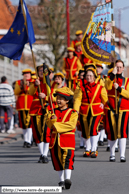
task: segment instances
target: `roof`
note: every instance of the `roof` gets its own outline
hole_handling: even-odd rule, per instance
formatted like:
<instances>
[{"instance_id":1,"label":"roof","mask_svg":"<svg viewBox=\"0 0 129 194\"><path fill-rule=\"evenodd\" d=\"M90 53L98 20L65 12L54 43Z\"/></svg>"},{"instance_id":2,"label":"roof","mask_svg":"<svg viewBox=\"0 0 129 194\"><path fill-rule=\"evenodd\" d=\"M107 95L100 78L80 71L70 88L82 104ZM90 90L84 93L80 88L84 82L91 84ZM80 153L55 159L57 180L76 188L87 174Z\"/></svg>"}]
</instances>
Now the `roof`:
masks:
<instances>
[{"instance_id":1,"label":"roof","mask_svg":"<svg viewBox=\"0 0 129 194\"><path fill-rule=\"evenodd\" d=\"M2 30L3 30L3 32L1 31L0 36L1 39L3 34L4 35L6 31L5 30L8 30L10 27L14 19L14 16L16 12L15 8L16 10L16 8L13 7L10 1L11 0L0 0L0 19L1 17L0 24L0 30Z\"/></svg>"}]
</instances>

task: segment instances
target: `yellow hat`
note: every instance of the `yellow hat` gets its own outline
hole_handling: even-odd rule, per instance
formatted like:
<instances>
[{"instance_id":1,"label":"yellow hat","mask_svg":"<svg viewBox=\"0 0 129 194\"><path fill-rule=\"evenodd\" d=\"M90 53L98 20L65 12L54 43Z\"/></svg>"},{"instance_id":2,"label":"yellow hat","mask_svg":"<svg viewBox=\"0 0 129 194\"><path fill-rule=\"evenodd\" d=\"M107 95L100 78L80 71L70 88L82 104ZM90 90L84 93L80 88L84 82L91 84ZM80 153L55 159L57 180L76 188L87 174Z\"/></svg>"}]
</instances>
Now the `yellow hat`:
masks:
<instances>
[{"instance_id":1,"label":"yellow hat","mask_svg":"<svg viewBox=\"0 0 129 194\"><path fill-rule=\"evenodd\" d=\"M82 30L77 30L79 31L76 31L75 35L79 35L84 33L83 32Z\"/></svg>"},{"instance_id":2,"label":"yellow hat","mask_svg":"<svg viewBox=\"0 0 129 194\"><path fill-rule=\"evenodd\" d=\"M65 76L60 72L59 72L55 74L54 75L54 80L56 76L61 76L63 80Z\"/></svg>"},{"instance_id":3,"label":"yellow hat","mask_svg":"<svg viewBox=\"0 0 129 194\"><path fill-rule=\"evenodd\" d=\"M80 44L81 46L81 42L79 41L75 43L75 47L79 46Z\"/></svg>"},{"instance_id":4,"label":"yellow hat","mask_svg":"<svg viewBox=\"0 0 129 194\"><path fill-rule=\"evenodd\" d=\"M67 50L68 51L70 51L74 52L76 50L72 47L68 47Z\"/></svg>"},{"instance_id":5,"label":"yellow hat","mask_svg":"<svg viewBox=\"0 0 129 194\"><path fill-rule=\"evenodd\" d=\"M36 72L35 71L31 71L31 75L36 75Z\"/></svg>"},{"instance_id":6,"label":"yellow hat","mask_svg":"<svg viewBox=\"0 0 129 194\"><path fill-rule=\"evenodd\" d=\"M37 79L36 75L32 75L31 78L33 79Z\"/></svg>"},{"instance_id":7,"label":"yellow hat","mask_svg":"<svg viewBox=\"0 0 129 194\"><path fill-rule=\"evenodd\" d=\"M50 66L49 70L53 72L54 72L54 68L51 68Z\"/></svg>"},{"instance_id":8,"label":"yellow hat","mask_svg":"<svg viewBox=\"0 0 129 194\"><path fill-rule=\"evenodd\" d=\"M23 71L22 69L22 74L27 73L31 73L32 70L30 69L24 69Z\"/></svg>"},{"instance_id":9,"label":"yellow hat","mask_svg":"<svg viewBox=\"0 0 129 194\"><path fill-rule=\"evenodd\" d=\"M108 72L108 76L111 72L112 74L113 69L112 67Z\"/></svg>"},{"instance_id":10,"label":"yellow hat","mask_svg":"<svg viewBox=\"0 0 129 194\"><path fill-rule=\"evenodd\" d=\"M97 62L96 67L100 67L103 68L103 65L99 63L98 64Z\"/></svg>"},{"instance_id":11,"label":"yellow hat","mask_svg":"<svg viewBox=\"0 0 129 194\"><path fill-rule=\"evenodd\" d=\"M87 67L86 72L88 71L92 71L97 79L97 74L96 69L92 68L88 68Z\"/></svg>"},{"instance_id":12,"label":"yellow hat","mask_svg":"<svg viewBox=\"0 0 129 194\"><path fill-rule=\"evenodd\" d=\"M68 100L72 99L72 98L74 94L68 87L63 87L61 88L60 88L55 91L56 93L53 95L55 96L59 95L62 96Z\"/></svg>"}]
</instances>

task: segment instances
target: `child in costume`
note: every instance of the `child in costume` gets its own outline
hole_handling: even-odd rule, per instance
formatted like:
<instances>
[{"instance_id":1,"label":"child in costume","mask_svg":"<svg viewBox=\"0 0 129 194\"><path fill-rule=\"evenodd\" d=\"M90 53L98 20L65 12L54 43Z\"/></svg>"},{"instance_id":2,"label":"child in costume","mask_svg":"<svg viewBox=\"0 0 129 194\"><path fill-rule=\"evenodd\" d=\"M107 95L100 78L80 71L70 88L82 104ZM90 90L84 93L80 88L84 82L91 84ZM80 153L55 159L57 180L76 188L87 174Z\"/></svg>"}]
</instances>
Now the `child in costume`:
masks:
<instances>
[{"instance_id":1,"label":"child in costume","mask_svg":"<svg viewBox=\"0 0 129 194\"><path fill-rule=\"evenodd\" d=\"M78 116L77 112L69 107L70 103L72 100L74 94L69 88L65 87L56 90L56 93L53 95L57 97L57 103L58 107L59 108L55 109L55 114L48 114L47 122L46 122L48 126L51 130L51 134L50 147L49 145L53 166L54 166L54 170L58 171L60 179L59 186L61 186L63 190L64 188L69 189L72 183L70 179L71 177L71 172L73 169L74 158L75 142L75 132Z\"/></svg>"}]
</instances>

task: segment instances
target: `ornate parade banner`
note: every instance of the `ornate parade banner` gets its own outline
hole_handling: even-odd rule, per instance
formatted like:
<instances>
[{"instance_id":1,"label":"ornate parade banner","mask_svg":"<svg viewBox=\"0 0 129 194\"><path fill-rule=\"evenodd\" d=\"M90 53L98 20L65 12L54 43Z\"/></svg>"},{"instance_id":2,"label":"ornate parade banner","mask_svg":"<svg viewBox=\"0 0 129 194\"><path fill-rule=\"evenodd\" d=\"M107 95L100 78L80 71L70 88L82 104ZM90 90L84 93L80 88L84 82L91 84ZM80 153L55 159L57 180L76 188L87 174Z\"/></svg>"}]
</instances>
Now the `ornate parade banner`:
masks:
<instances>
[{"instance_id":1,"label":"ornate parade banner","mask_svg":"<svg viewBox=\"0 0 129 194\"><path fill-rule=\"evenodd\" d=\"M93 14L92 13L91 19L89 23L83 38L82 43L82 48L85 56L90 59L94 61L94 62L103 63L108 65L115 61L115 59L110 52L115 50L115 46L112 45L112 38L116 37L112 33L112 26L114 26L114 22L112 20L113 9L111 7L111 3L106 3L106 4L98 6Z\"/></svg>"}]
</instances>

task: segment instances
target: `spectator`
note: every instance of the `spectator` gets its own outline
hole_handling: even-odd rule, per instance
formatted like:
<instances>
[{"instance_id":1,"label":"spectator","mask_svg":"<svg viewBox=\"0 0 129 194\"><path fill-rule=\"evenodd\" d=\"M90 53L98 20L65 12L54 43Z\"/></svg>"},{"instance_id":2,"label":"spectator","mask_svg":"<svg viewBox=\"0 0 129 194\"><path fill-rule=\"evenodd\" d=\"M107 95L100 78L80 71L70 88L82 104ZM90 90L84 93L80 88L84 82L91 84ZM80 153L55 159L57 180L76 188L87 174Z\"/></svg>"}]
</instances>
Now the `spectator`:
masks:
<instances>
[{"instance_id":1,"label":"spectator","mask_svg":"<svg viewBox=\"0 0 129 194\"><path fill-rule=\"evenodd\" d=\"M14 93L12 88L8 83L7 79L4 75L1 79L0 90L0 120L1 132L4 133L5 131L4 126L4 122L5 112L7 112L8 120L7 129L7 133L10 128L12 115L13 113L13 109L11 108L15 106L15 100Z\"/></svg>"}]
</instances>

